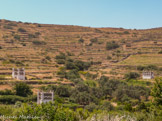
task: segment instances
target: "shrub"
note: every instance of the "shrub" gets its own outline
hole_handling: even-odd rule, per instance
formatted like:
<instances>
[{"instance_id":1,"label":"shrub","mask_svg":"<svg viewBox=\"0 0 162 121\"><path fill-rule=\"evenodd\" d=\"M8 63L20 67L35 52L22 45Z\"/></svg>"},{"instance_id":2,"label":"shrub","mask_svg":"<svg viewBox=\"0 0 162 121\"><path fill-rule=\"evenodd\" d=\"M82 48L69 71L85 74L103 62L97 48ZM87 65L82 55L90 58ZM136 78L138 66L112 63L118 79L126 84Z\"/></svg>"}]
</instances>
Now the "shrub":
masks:
<instances>
[{"instance_id":1,"label":"shrub","mask_svg":"<svg viewBox=\"0 0 162 121\"><path fill-rule=\"evenodd\" d=\"M81 37L78 41L78 42L83 43L84 43L84 39L82 38Z\"/></svg>"},{"instance_id":2,"label":"shrub","mask_svg":"<svg viewBox=\"0 0 162 121\"><path fill-rule=\"evenodd\" d=\"M131 104L125 104L125 105L124 109L128 111L132 111L132 107Z\"/></svg>"},{"instance_id":3,"label":"shrub","mask_svg":"<svg viewBox=\"0 0 162 121\"><path fill-rule=\"evenodd\" d=\"M5 116L12 115L15 110L15 108L11 105L0 105L0 115L3 116ZM3 118L1 117L0 119L3 120ZM5 118L5 120L6 120L6 119Z\"/></svg>"},{"instance_id":4,"label":"shrub","mask_svg":"<svg viewBox=\"0 0 162 121\"><path fill-rule=\"evenodd\" d=\"M28 36L31 40L31 38L36 38L36 35L30 34L28 34Z\"/></svg>"},{"instance_id":5,"label":"shrub","mask_svg":"<svg viewBox=\"0 0 162 121\"><path fill-rule=\"evenodd\" d=\"M130 79L136 79L141 76L136 72L130 72L126 74L125 73L125 78L129 80Z\"/></svg>"},{"instance_id":6,"label":"shrub","mask_svg":"<svg viewBox=\"0 0 162 121\"><path fill-rule=\"evenodd\" d=\"M13 29L13 27L8 25L5 25L4 28L7 29Z\"/></svg>"},{"instance_id":7,"label":"shrub","mask_svg":"<svg viewBox=\"0 0 162 121\"><path fill-rule=\"evenodd\" d=\"M67 71L65 78L71 80L75 79L80 78L80 76L77 70L73 69L74 70L70 70L68 73Z\"/></svg>"},{"instance_id":8,"label":"shrub","mask_svg":"<svg viewBox=\"0 0 162 121\"><path fill-rule=\"evenodd\" d=\"M65 60L63 59L58 59L56 60L57 64L65 64Z\"/></svg>"},{"instance_id":9,"label":"shrub","mask_svg":"<svg viewBox=\"0 0 162 121\"><path fill-rule=\"evenodd\" d=\"M63 97L69 97L70 95L70 88L67 86L61 85L57 87L55 93L60 96Z\"/></svg>"},{"instance_id":10,"label":"shrub","mask_svg":"<svg viewBox=\"0 0 162 121\"><path fill-rule=\"evenodd\" d=\"M119 45L114 41L110 42L107 42L106 47L107 50L111 50L114 49L119 48Z\"/></svg>"},{"instance_id":11,"label":"shrub","mask_svg":"<svg viewBox=\"0 0 162 121\"><path fill-rule=\"evenodd\" d=\"M39 32L35 32L35 36L38 36L42 34Z\"/></svg>"},{"instance_id":12,"label":"shrub","mask_svg":"<svg viewBox=\"0 0 162 121\"><path fill-rule=\"evenodd\" d=\"M146 69L151 70L157 70L159 68L155 65L148 65L146 68Z\"/></svg>"},{"instance_id":13,"label":"shrub","mask_svg":"<svg viewBox=\"0 0 162 121\"><path fill-rule=\"evenodd\" d=\"M0 95L14 95L14 93L12 91L12 90L5 89L7 90L2 90L0 91Z\"/></svg>"},{"instance_id":14,"label":"shrub","mask_svg":"<svg viewBox=\"0 0 162 121\"><path fill-rule=\"evenodd\" d=\"M86 109L91 112L93 112L93 110L98 108L98 106L94 103L90 103L90 104L85 106L85 110Z\"/></svg>"},{"instance_id":15,"label":"shrub","mask_svg":"<svg viewBox=\"0 0 162 121\"><path fill-rule=\"evenodd\" d=\"M125 34L131 34L127 31L122 32Z\"/></svg>"},{"instance_id":16,"label":"shrub","mask_svg":"<svg viewBox=\"0 0 162 121\"><path fill-rule=\"evenodd\" d=\"M158 54L162 54L162 50L158 52Z\"/></svg>"},{"instance_id":17,"label":"shrub","mask_svg":"<svg viewBox=\"0 0 162 121\"><path fill-rule=\"evenodd\" d=\"M20 28L19 27L18 32L26 32L26 30L22 28Z\"/></svg>"},{"instance_id":18,"label":"shrub","mask_svg":"<svg viewBox=\"0 0 162 121\"><path fill-rule=\"evenodd\" d=\"M20 40L20 36L18 35L14 35L14 39L19 40Z\"/></svg>"},{"instance_id":19,"label":"shrub","mask_svg":"<svg viewBox=\"0 0 162 121\"><path fill-rule=\"evenodd\" d=\"M16 61L15 64L18 66L23 66L25 65L21 62L20 61Z\"/></svg>"},{"instance_id":20,"label":"shrub","mask_svg":"<svg viewBox=\"0 0 162 121\"><path fill-rule=\"evenodd\" d=\"M45 45L47 43L43 41L34 40L36 41L31 42L35 45Z\"/></svg>"},{"instance_id":21,"label":"shrub","mask_svg":"<svg viewBox=\"0 0 162 121\"><path fill-rule=\"evenodd\" d=\"M32 95L33 93L31 89L26 83L20 82L21 83L17 83L14 88L16 92L16 95L26 97L29 95Z\"/></svg>"},{"instance_id":22,"label":"shrub","mask_svg":"<svg viewBox=\"0 0 162 121\"><path fill-rule=\"evenodd\" d=\"M110 102L106 101L104 101L102 105L101 104L100 109L109 111L113 110L113 107Z\"/></svg>"},{"instance_id":23,"label":"shrub","mask_svg":"<svg viewBox=\"0 0 162 121\"><path fill-rule=\"evenodd\" d=\"M44 58L50 61L51 59L51 57L49 56L47 56Z\"/></svg>"},{"instance_id":24,"label":"shrub","mask_svg":"<svg viewBox=\"0 0 162 121\"><path fill-rule=\"evenodd\" d=\"M14 104L18 101L23 102L25 102L25 98L23 97L18 96L14 95L2 95L4 96L0 96L0 102L4 104Z\"/></svg>"},{"instance_id":25,"label":"shrub","mask_svg":"<svg viewBox=\"0 0 162 121\"><path fill-rule=\"evenodd\" d=\"M66 59L66 55L63 53L58 54L60 55L56 55L55 59L64 59L65 60Z\"/></svg>"},{"instance_id":26,"label":"shrub","mask_svg":"<svg viewBox=\"0 0 162 121\"><path fill-rule=\"evenodd\" d=\"M111 56L107 56L107 60L111 60L113 58Z\"/></svg>"},{"instance_id":27,"label":"shrub","mask_svg":"<svg viewBox=\"0 0 162 121\"><path fill-rule=\"evenodd\" d=\"M139 65L138 67L137 65L137 70L142 71L147 67Z\"/></svg>"},{"instance_id":28,"label":"shrub","mask_svg":"<svg viewBox=\"0 0 162 121\"><path fill-rule=\"evenodd\" d=\"M97 38L94 38L90 39L91 44L92 43L94 43L98 42L98 39Z\"/></svg>"}]
</instances>

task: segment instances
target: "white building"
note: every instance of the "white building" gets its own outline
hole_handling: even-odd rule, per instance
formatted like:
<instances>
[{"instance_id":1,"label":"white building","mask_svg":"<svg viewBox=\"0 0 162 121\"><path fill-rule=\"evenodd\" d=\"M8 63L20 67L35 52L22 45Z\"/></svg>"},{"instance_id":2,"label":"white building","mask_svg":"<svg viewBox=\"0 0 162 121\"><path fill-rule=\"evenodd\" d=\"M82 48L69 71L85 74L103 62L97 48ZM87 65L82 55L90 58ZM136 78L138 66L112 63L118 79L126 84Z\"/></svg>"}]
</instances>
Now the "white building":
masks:
<instances>
[{"instance_id":1,"label":"white building","mask_svg":"<svg viewBox=\"0 0 162 121\"><path fill-rule=\"evenodd\" d=\"M144 71L142 77L144 79L153 79L154 77L154 73L150 71Z\"/></svg>"},{"instance_id":2,"label":"white building","mask_svg":"<svg viewBox=\"0 0 162 121\"><path fill-rule=\"evenodd\" d=\"M15 78L19 80L25 80L25 69L24 68L20 68L19 70L19 68L17 69L13 68L12 71L12 78Z\"/></svg>"},{"instance_id":3,"label":"white building","mask_svg":"<svg viewBox=\"0 0 162 121\"><path fill-rule=\"evenodd\" d=\"M37 104L46 103L51 101L52 103L54 98L54 93L52 92L38 92L37 95Z\"/></svg>"}]
</instances>

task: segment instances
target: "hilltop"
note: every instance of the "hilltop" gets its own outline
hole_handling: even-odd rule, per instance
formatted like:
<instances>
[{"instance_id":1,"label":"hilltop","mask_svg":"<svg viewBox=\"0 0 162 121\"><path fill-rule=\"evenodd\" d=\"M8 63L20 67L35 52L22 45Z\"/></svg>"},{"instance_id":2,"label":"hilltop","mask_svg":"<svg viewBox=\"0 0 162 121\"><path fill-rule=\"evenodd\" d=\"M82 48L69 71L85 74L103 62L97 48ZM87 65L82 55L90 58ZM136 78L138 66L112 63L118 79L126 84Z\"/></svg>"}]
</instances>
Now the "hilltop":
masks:
<instances>
[{"instance_id":1,"label":"hilltop","mask_svg":"<svg viewBox=\"0 0 162 121\"><path fill-rule=\"evenodd\" d=\"M108 76L111 78L123 79L125 74L128 72L133 71L141 73L142 71L138 70L138 67L143 66L150 66L148 65L156 66L159 70L155 70L156 76L161 76L160 70L162 70L162 28L158 28L142 30L135 30L119 28L95 28L78 26L66 25L52 25L48 24L26 23L4 20L0 20L0 55L1 53L0 62L0 77L3 82L11 82L18 81L11 78L12 68L24 67L26 70L26 76L28 80L34 83L39 82L45 84L42 82L51 83L55 83L72 84L68 79L60 79L57 73L59 72L61 67L63 68L63 64L59 64L55 58L58 54L63 53L69 57L74 60L81 60L85 62L91 62L92 64L90 68L86 72L97 76L98 79L102 75ZM82 76L83 80L86 77ZM40 85L35 85L36 87Z\"/></svg>"}]
</instances>

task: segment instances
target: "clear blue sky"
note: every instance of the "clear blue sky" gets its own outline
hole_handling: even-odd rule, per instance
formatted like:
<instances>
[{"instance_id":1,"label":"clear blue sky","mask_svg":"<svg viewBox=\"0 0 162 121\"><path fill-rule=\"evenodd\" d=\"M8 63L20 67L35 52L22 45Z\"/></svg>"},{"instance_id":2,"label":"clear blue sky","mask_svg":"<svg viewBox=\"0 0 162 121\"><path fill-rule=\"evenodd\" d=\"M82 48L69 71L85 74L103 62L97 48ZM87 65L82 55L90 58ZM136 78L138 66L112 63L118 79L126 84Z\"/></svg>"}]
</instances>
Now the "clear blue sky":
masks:
<instances>
[{"instance_id":1,"label":"clear blue sky","mask_svg":"<svg viewBox=\"0 0 162 121\"><path fill-rule=\"evenodd\" d=\"M153 28L158 27L162 27L162 0L0 0L0 19L5 19L17 21L37 23L55 24L72 25L77 25L95 27L119 27L128 28L135 29L133 28L140 29Z\"/></svg>"}]
</instances>

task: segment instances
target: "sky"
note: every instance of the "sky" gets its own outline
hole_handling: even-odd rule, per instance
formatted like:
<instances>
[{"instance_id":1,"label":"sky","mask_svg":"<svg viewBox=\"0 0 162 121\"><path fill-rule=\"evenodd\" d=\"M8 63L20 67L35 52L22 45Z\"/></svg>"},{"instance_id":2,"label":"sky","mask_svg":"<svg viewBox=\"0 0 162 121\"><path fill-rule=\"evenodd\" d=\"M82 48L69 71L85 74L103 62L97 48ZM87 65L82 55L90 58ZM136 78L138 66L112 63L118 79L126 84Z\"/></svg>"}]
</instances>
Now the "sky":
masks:
<instances>
[{"instance_id":1,"label":"sky","mask_svg":"<svg viewBox=\"0 0 162 121\"><path fill-rule=\"evenodd\" d=\"M52 24L71 25L75 25L93 27L113 27L117 28L138 29L146 29L151 28L162 27L162 0L0 0L0 19L5 19L9 20L26 22L37 23Z\"/></svg>"}]
</instances>

